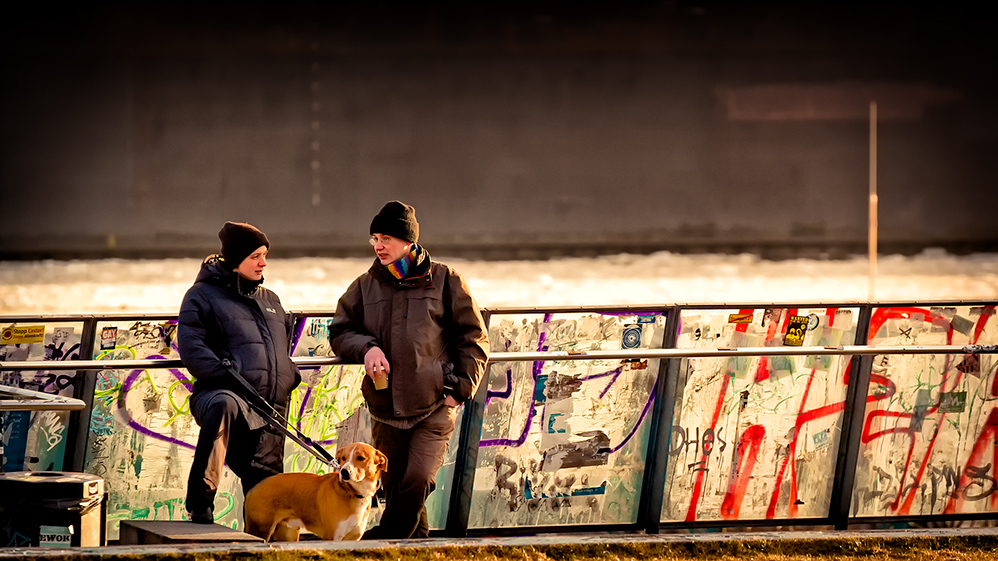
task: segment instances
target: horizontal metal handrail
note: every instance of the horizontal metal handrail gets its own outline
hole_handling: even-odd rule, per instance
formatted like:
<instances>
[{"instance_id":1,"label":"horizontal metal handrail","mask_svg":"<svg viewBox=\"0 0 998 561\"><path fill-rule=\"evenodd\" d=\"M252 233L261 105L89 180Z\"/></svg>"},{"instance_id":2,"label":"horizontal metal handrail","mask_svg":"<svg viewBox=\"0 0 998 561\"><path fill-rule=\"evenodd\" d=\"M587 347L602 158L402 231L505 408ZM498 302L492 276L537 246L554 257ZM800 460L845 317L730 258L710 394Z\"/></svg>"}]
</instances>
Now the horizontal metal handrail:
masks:
<instances>
[{"instance_id":1,"label":"horizontal metal handrail","mask_svg":"<svg viewBox=\"0 0 998 561\"><path fill-rule=\"evenodd\" d=\"M68 411L81 410L86 407L86 403L82 400L67 396L54 395L32 390L0 384L0 395L4 396L0 401L0 411L30 411L51 410Z\"/></svg>"},{"instance_id":2,"label":"horizontal metal handrail","mask_svg":"<svg viewBox=\"0 0 998 561\"><path fill-rule=\"evenodd\" d=\"M662 349L588 350L549 351L541 352L492 352L489 363L512 362L631 359L690 358L718 358L744 356L892 355L905 354L987 354L998 353L998 345L914 345L910 346L836 346L710 348ZM93 370L116 369L183 368L181 359L124 359L118 360L17 361L0 362L0 370ZM354 364L334 356L324 357L291 357L299 367L309 367L342 364Z\"/></svg>"}]
</instances>

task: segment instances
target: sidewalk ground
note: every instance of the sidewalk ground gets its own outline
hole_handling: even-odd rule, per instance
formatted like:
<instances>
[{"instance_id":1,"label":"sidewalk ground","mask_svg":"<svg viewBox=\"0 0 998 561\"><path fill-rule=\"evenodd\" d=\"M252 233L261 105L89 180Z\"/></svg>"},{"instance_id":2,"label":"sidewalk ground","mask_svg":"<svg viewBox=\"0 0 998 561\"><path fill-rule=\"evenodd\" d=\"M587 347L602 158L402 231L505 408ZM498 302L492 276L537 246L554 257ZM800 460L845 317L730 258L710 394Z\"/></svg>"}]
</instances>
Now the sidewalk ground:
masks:
<instances>
[{"instance_id":1,"label":"sidewalk ground","mask_svg":"<svg viewBox=\"0 0 998 561\"><path fill-rule=\"evenodd\" d=\"M709 559L729 556L748 559L755 556L775 556L788 559L823 558L911 559L920 557L919 552L953 551L952 559L998 559L998 528L839 531L830 530L649 534L614 534L610 533L560 534L508 537L443 538L349 542L306 541L288 544L137 545L58 549L46 548L0 548L0 560L22 559L89 561L183 559L226 561L311 559L318 560L375 559L389 561L444 559L450 561L465 559L577 560L674 559Z\"/></svg>"}]
</instances>

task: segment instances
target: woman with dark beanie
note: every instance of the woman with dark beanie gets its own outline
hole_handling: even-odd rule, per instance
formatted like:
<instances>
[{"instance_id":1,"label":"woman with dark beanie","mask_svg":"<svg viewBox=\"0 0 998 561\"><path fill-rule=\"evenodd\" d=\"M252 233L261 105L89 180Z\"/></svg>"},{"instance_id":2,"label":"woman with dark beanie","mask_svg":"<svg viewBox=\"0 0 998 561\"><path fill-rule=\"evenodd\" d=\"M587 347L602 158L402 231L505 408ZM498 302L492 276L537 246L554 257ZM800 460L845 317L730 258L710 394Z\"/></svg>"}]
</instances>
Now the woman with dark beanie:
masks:
<instances>
[{"instance_id":1,"label":"woman with dark beanie","mask_svg":"<svg viewBox=\"0 0 998 561\"><path fill-rule=\"evenodd\" d=\"M429 529L425 501L432 490L455 426L456 408L474 395L485 370L489 348L483 317L462 276L445 264L431 260L429 253L418 243L419 227L413 206L392 200L374 217L369 230L376 257L370 269L352 283L340 299L329 329L330 345L336 355L348 361L363 363L367 374L361 387L372 418L373 444L389 459L384 483L387 502L379 525L366 533L363 539L408 538L428 537Z\"/></svg>"},{"instance_id":2,"label":"woman with dark beanie","mask_svg":"<svg viewBox=\"0 0 998 561\"><path fill-rule=\"evenodd\" d=\"M277 295L262 286L270 242L264 233L250 224L227 222L220 231L221 255L211 255L204 260L194 285L185 294L180 311L178 325L178 344L182 362L194 379L190 403L191 413L201 428L188 481L186 509L193 523L213 524L214 499L225 463L239 477L244 495L265 477L283 472L284 435L271 427L242 397L244 390L232 375L233 371L243 378L282 415L286 415L290 394L301 380L298 370L289 357L290 346L291 316L286 314Z\"/></svg>"}]
</instances>

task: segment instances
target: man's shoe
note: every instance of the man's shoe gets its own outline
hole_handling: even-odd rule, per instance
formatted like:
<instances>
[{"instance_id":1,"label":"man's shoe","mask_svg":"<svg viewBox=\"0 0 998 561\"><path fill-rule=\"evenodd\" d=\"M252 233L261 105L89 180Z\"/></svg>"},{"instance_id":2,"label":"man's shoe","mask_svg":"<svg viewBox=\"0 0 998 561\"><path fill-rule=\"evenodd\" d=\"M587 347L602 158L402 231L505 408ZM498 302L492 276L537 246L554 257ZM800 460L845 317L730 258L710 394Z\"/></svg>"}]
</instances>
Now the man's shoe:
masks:
<instances>
[{"instance_id":1,"label":"man's shoe","mask_svg":"<svg viewBox=\"0 0 998 561\"><path fill-rule=\"evenodd\" d=\"M383 539L383 529L379 526L375 526L365 532L362 536L361 540L376 540Z\"/></svg>"},{"instance_id":2,"label":"man's shoe","mask_svg":"<svg viewBox=\"0 0 998 561\"><path fill-rule=\"evenodd\" d=\"M198 524L214 524L214 520L212 512L208 510L204 510L194 513L188 512L191 522Z\"/></svg>"}]
</instances>

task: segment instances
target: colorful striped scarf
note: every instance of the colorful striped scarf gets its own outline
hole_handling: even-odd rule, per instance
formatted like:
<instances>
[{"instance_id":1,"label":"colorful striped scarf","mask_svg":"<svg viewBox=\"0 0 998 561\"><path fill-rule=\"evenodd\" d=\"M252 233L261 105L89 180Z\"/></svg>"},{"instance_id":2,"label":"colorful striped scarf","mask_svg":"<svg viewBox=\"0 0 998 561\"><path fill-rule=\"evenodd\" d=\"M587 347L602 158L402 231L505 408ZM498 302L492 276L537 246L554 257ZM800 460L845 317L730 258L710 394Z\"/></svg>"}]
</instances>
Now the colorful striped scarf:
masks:
<instances>
[{"instance_id":1,"label":"colorful striped scarf","mask_svg":"<svg viewBox=\"0 0 998 561\"><path fill-rule=\"evenodd\" d=\"M413 248L409 253L398 260L385 266L386 268L393 277L400 280L406 276L412 264L417 261L417 258L422 249L418 244L413 244Z\"/></svg>"}]
</instances>

